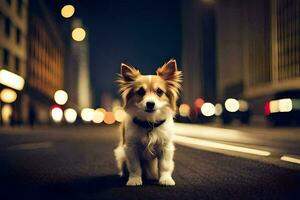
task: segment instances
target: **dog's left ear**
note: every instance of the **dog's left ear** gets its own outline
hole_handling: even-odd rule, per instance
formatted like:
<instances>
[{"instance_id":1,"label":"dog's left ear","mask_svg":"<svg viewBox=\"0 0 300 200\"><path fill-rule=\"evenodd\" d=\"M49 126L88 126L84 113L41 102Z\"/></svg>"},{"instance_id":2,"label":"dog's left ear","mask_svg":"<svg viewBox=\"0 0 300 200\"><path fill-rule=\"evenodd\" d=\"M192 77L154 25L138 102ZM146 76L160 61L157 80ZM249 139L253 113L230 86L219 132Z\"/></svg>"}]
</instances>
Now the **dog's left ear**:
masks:
<instances>
[{"instance_id":1,"label":"dog's left ear","mask_svg":"<svg viewBox=\"0 0 300 200\"><path fill-rule=\"evenodd\" d=\"M177 70L177 64L175 59L171 59L171 60L164 64L162 67L158 68L156 72L158 76L159 76L165 80L167 85L167 95L170 99L171 103L173 109L176 110L176 102L178 98L179 94L179 91L181 87L182 77L182 72Z\"/></svg>"},{"instance_id":2,"label":"dog's left ear","mask_svg":"<svg viewBox=\"0 0 300 200\"><path fill-rule=\"evenodd\" d=\"M163 79L167 80L173 77L177 70L177 64L175 59L172 59L170 60L161 67L157 69L157 72L156 70L158 76L162 77Z\"/></svg>"}]
</instances>

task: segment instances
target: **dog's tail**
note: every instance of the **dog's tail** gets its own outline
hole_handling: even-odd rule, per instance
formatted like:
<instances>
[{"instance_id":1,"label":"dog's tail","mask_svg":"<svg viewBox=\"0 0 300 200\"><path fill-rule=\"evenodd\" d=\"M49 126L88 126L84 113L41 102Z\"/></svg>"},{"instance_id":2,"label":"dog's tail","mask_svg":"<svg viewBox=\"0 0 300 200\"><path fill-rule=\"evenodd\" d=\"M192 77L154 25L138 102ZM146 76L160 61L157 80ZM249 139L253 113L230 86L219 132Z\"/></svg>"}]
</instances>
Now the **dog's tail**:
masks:
<instances>
[{"instance_id":1,"label":"dog's tail","mask_svg":"<svg viewBox=\"0 0 300 200\"><path fill-rule=\"evenodd\" d=\"M126 157L124 147L124 145L120 144L114 151L114 153L117 165L118 171L118 173L121 177L124 176L123 172L124 166L125 168Z\"/></svg>"}]
</instances>

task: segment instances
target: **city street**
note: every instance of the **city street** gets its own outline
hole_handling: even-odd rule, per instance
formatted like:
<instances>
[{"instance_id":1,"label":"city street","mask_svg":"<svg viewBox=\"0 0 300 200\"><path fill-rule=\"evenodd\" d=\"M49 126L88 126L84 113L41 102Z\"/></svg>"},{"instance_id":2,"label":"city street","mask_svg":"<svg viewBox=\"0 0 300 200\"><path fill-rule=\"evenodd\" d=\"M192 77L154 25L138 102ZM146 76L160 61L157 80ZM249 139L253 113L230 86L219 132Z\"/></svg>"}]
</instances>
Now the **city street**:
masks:
<instances>
[{"instance_id":1,"label":"city street","mask_svg":"<svg viewBox=\"0 0 300 200\"><path fill-rule=\"evenodd\" d=\"M118 142L118 132L117 126L90 126L40 127L32 129L28 128L0 128L0 199L152 199L300 199L300 165L297 164L300 153L299 143L300 139L299 129L287 128L255 128L251 127L231 128L212 127L196 125L176 124L176 145L174 178L177 186L171 187L162 187L154 182L146 182L142 187L125 187L126 180L118 178L112 151Z\"/></svg>"}]
</instances>

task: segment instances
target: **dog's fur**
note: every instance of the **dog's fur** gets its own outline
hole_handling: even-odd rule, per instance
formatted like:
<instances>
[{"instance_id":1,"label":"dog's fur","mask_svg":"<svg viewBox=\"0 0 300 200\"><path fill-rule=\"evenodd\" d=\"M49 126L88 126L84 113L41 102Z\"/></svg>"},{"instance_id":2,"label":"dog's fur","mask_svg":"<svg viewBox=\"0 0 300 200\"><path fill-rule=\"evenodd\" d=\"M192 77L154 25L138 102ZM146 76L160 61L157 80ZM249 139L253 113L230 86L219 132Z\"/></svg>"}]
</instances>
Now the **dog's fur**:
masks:
<instances>
[{"instance_id":1,"label":"dog's fur","mask_svg":"<svg viewBox=\"0 0 300 200\"><path fill-rule=\"evenodd\" d=\"M178 71L176 61L172 59L156 70L157 75L143 75L136 69L125 64L121 64L121 72L117 81L119 85L119 90L123 99L124 108L127 114L125 119L122 124L123 130L122 139L119 145L114 151L119 172L122 177L124 165L128 167L129 177L126 185L131 186L142 185L142 174L149 179L154 179L159 180L159 184L167 186L176 185L172 177L172 173L174 169L174 164L173 157L175 149L172 140L174 132L174 125L173 118L176 112L176 101L178 97L182 79L182 72ZM155 123L159 121L166 120L159 126L149 130L139 126L133 122L134 118L144 121ZM153 110L147 112L147 101L155 103Z\"/></svg>"}]
</instances>

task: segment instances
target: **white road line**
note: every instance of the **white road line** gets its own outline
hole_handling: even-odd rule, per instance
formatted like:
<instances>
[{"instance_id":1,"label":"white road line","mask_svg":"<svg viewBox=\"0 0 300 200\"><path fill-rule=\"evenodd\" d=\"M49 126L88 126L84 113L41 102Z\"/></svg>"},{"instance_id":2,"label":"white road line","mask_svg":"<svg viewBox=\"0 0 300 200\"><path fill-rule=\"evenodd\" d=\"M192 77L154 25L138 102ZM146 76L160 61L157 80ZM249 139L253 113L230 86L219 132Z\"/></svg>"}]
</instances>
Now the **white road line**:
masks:
<instances>
[{"instance_id":1,"label":"white road line","mask_svg":"<svg viewBox=\"0 0 300 200\"><path fill-rule=\"evenodd\" d=\"M32 150L39 149L48 148L53 146L52 142L41 142L37 143L30 143L14 145L7 148L7 150Z\"/></svg>"},{"instance_id":2,"label":"white road line","mask_svg":"<svg viewBox=\"0 0 300 200\"><path fill-rule=\"evenodd\" d=\"M177 143L190 146L191 147L197 146L200 147L206 147L215 149L219 149L223 150L239 152L249 154L261 156L269 156L272 154L271 153L267 151L250 148L226 144L209 141L208 140L198 139L182 136L175 135L174 140Z\"/></svg>"},{"instance_id":3,"label":"white road line","mask_svg":"<svg viewBox=\"0 0 300 200\"><path fill-rule=\"evenodd\" d=\"M284 157L283 155L280 159L283 161L289 162L297 164L300 164L300 159L289 156L284 155Z\"/></svg>"}]
</instances>

